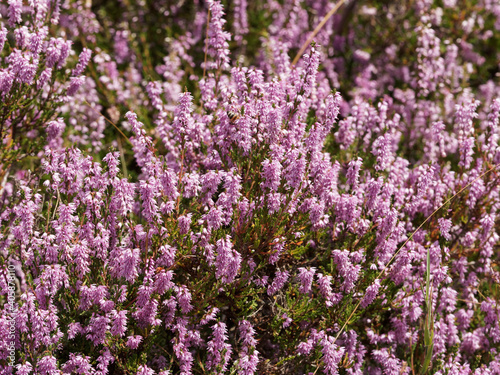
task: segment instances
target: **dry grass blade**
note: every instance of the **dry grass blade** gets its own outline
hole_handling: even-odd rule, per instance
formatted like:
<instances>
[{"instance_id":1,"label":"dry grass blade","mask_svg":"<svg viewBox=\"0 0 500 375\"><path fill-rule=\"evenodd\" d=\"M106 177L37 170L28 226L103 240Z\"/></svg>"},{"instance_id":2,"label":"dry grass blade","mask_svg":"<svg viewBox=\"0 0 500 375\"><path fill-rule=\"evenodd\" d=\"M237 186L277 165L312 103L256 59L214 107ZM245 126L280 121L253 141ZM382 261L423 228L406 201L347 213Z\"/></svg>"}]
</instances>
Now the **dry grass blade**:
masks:
<instances>
[{"instance_id":1,"label":"dry grass blade","mask_svg":"<svg viewBox=\"0 0 500 375\"><path fill-rule=\"evenodd\" d=\"M497 164L492 167L467 184L435 210L422 222L416 230L412 232L408 238L398 249L388 262L381 272L377 275L376 279L379 279L385 272L399 253L413 237L435 214L449 203L455 198L477 181L482 178L489 173L495 170L500 164ZM363 299L366 294L366 292L358 301L348 318L343 325L336 336L334 342L338 339L351 319L354 315L359 307Z\"/></svg>"},{"instance_id":2,"label":"dry grass blade","mask_svg":"<svg viewBox=\"0 0 500 375\"><path fill-rule=\"evenodd\" d=\"M314 38L326 23L337 11L346 1L347 0L339 0L337 4L326 14L322 20L314 30L307 40L301 47L299 51L295 57L292 62L292 65L296 65L296 64L306 49L310 44Z\"/></svg>"}]
</instances>

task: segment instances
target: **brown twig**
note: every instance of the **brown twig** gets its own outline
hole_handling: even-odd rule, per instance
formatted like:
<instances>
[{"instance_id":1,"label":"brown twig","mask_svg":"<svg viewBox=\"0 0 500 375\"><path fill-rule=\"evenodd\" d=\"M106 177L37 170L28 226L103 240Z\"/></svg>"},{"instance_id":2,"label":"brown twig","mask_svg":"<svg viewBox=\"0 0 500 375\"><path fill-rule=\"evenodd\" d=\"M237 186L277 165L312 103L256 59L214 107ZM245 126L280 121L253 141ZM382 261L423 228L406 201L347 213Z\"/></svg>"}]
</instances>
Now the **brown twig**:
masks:
<instances>
[{"instance_id":1,"label":"brown twig","mask_svg":"<svg viewBox=\"0 0 500 375\"><path fill-rule=\"evenodd\" d=\"M299 51L293 60L292 63L293 67L296 64L306 49L310 44L314 38L326 23L337 11L346 1L347 0L339 0L337 4L327 13L306 41L301 47Z\"/></svg>"}]
</instances>

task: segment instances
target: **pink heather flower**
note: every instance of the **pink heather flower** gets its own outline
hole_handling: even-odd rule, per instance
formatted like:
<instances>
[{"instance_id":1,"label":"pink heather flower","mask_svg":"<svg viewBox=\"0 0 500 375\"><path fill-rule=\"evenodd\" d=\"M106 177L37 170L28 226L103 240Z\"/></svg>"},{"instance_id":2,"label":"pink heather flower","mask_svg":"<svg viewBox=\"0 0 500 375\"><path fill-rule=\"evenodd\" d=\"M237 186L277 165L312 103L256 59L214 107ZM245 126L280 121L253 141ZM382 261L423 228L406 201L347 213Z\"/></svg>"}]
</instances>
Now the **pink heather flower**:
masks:
<instances>
[{"instance_id":1,"label":"pink heather flower","mask_svg":"<svg viewBox=\"0 0 500 375\"><path fill-rule=\"evenodd\" d=\"M267 133L265 138L268 138L269 143L272 144L276 143L280 136L282 132L282 124L283 120L282 115L282 111L278 108L269 111L267 118L267 123L265 124Z\"/></svg>"},{"instance_id":2,"label":"pink heather flower","mask_svg":"<svg viewBox=\"0 0 500 375\"><path fill-rule=\"evenodd\" d=\"M153 81L155 82L149 82L146 88L146 90L151 101L151 103L155 109L161 111L163 107L163 100L161 99L161 95L163 92L162 85L161 87L161 82L157 81ZM185 94L180 94L183 95Z\"/></svg>"},{"instance_id":3,"label":"pink heather flower","mask_svg":"<svg viewBox=\"0 0 500 375\"><path fill-rule=\"evenodd\" d=\"M368 212L372 211L376 206L377 198L381 188L383 184L383 179L384 178L380 177L376 180L372 178L370 181L369 180L366 196L367 199L365 207Z\"/></svg>"},{"instance_id":4,"label":"pink heather flower","mask_svg":"<svg viewBox=\"0 0 500 375\"><path fill-rule=\"evenodd\" d=\"M240 254L232 248L232 243L229 235L227 235L225 239L221 239L217 241L217 254L215 263L216 271L216 277L224 283L229 283L233 282L236 276L239 271L242 259Z\"/></svg>"},{"instance_id":5,"label":"pink heather flower","mask_svg":"<svg viewBox=\"0 0 500 375\"><path fill-rule=\"evenodd\" d=\"M140 259L140 249L122 249L119 257L117 260L118 273L118 277L122 277L131 282L137 278L138 274L138 267Z\"/></svg>"},{"instance_id":6,"label":"pink heather flower","mask_svg":"<svg viewBox=\"0 0 500 375\"><path fill-rule=\"evenodd\" d=\"M165 327L167 328L171 328L171 326L174 320L177 304L177 302L174 296L169 296L171 297L167 300L163 301L163 306L166 307L166 312L164 316Z\"/></svg>"},{"instance_id":7,"label":"pink heather flower","mask_svg":"<svg viewBox=\"0 0 500 375\"><path fill-rule=\"evenodd\" d=\"M377 240L380 241L384 241L393 231L397 223L398 216L398 211L394 209L391 209L384 218L380 220L379 230L377 233Z\"/></svg>"},{"instance_id":8,"label":"pink heather flower","mask_svg":"<svg viewBox=\"0 0 500 375\"><path fill-rule=\"evenodd\" d=\"M169 245L163 245L159 247L159 251L160 257L158 261L158 266L170 267L175 263L176 248Z\"/></svg>"},{"instance_id":9,"label":"pink heather flower","mask_svg":"<svg viewBox=\"0 0 500 375\"><path fill-rule=\"evenodd\" d=\"M81 334L84 333L84 329L82 327L80 323L76 322L77 323L70 323L68 326L68 339L71 340L75 338L77 334Z\"/></svg>"},{"instance_id":10,"label":"pink heather flower","mask_svg":"<svg viewBox=\"0 0 500 375\"><path fill-rule=\"evenodd\" d=\"M319 47L321 47L317 45L315 46L311 46L310 54L306 54L301 58L305 66L304 69L304 81L302 85L302 89L303 91L302 95L307 98L311 93L314 87L315 87L319 64L320 62L320 56Z\"/></svg>"},{"instance_id":11,"label":"pink heather flower","mask_svg":"<svg viewBox=\"0 0 500 375\"><path fill-rule=\"evenodd\" d=\"M220 208L223 215L222 222L225 226L231 223L231 217L233 210L233 205L237 203L242 195L240 191L242 186L241 185L241 176L237 174L236 175L234 170L230 170L229 172L225 174L224 179L225 180L224 185L225 191L220 194L218 199L217 204Z\"/></svg>"},{"instance_id":12,"label":"pink heather flower","mask_svg":"<svg viewBox=\"0 0 500 375\"><path fill-rule=\"evenodd\" d=\"M459 139L463 139L470 135L474 132L473 120L478 117L478 113L476 111L480 103L479 101L472 99L466 99L464 104L455 106L455 127L458 132Z\"/></svg>"},{"instance_id":13,"label":"pink heather flower","mask_svg":"<svg viewBox=\"0 0 500 375\"><path fill-rule=\"evenodd\" d=\"M127 286L125 285L121 285L119 289L117 290L116 295L118 296L117 301L118 303L122 303L126 300L127 296Z\"/></svg>"},{"instance_id":14,"label":"pink heather flower","mask_svg":"<svg viewBox=\"0 0 500 375\"><path fill-rule=\"evenodd\" d=\"M65 65L67 57L69 56L69 52L71 47L71 41L67 41L61 38L51 38L48 44L46 52L46 66L52 68L57 64L57 68L60 69Z\"/></svg>"},{"instance_id":15,"label":"pink heather flower","mask_svg":"<svg viewBox=\"0 0 500 375\"><path fill-rule=\"evenodd\" d=\"M337 249L332 252L332 257L334 262L337 266L337 270L339 274L344 280L344 281L341 287L342 291L348 292L353 289L357 280L358 280L361 269L361 265L352 263L357 261L351 257L355 254L349 252L347 249L342 251Z\"/></svg>"},{"instance_id":16,"label":"pink heather flower","mask_svg":"<svg viewBox=\"0 0 500 375\"><path fill-rule=\"evenodd\" d=\"M492 103L490 107L490 112L488 115L488 128L492 131L498 131L499 120L500 106L500 98L495 98Z\"/></svg>"},{"instance_id":17,"label":"pink heather flower","mask_svg":"<svg viewBox=\"0 0 500 375\"><path fill-rule=\"evenodd\" d=\"M357 160L351 160L349 163L348 169L346 174L347 182L347 183L351 185L355 188L358 186L359 180L359 172L362 165L362 159L358 157Z\"/></svg>"},{"instance_id":18,"label":"pink heather flower","mask_svg":"<svg viewBox=\"0 0 500 375\"><path fill-rule=\"evenodd\" d=\"M86 330L87 333L86 338L91 341L96 345L102 344L105 342L106 334L110 327L109 324L110 320L107 316L103 316L93 313L89 324Z\"/></svg>"},{"instance_id":19,"label":"pink heather flower","mask_svg":"<svg viewBox=\"0 0 500 375\"><path fill-rule=\"evenodd\" d=\"M223 178L223 174L219 172L210 170L206 173L200 177L200 181L202 188L202 192L207 198L211 198L216 192Z\"/></svg>"},{"instance_id":20,"label":"pink heather flower","mask_svg":"<svg viewBox=\"0 0 500 375\"><path fill-rule=\"evenodd\" d=\"M167 291L174 288L174 283L171 281L175 273L171 270L165 272L165 270L161 270L156 276L156 279L154 283L154 289L157 294L162 295Z\"/></svg>"},{"instance_id":21,"label":"pink heather flower","mask_svg":"<svg viewBox=\"0 0 500 375\"><path fill-rule=\"evenodd\" d=\"M297 349L297 353L300 355L307 355L311 352L314 347L314 342L311 340L309 338L306 342L302 342L298 344Z\"/></svg>"},{"instance_id":22,"label":"pink heather flower","mask_svg":"<svg viewBox=\"0 0 500 375\"><path fill-rule=\"evenodd\" d=\"M199 324L202 325L206 325L207 323L216 319L216 316L219 311L219 309L215 307L211 308L210 307L210 312L206 315L205 315L203 319L201 319Z\"/></svg>"},{"instance_id":23,"label":"pink heather flower","mask_svg":"<svg viewBox=\"0 0 500 375\"><path fill-rule=\"evenodd\" d=\"M255 335L255 331L252 325L246 320L239 321L240 340L242 341L242 349L239 354L238 371L238 375L253 375L257 369L257 366L259 361L258 357L259 353L255 348L257 341L254 337Z\"/></svg>"},{"instance_id":24,"label":"pink heather flower","mask_svg":"<svg viewBox=\"0 0 500 375\"><path fill-rule=\"evenodd\" d=\"M233 27L235 35L235 41L241 42L244 34L248 33L249 29L247 9L247 0L234 0L234 22Z\"/></svg>"},{"instance_id":25,"label":"pink heather flower","mask_svg":"<svg viewBox=\"0 0 500 375\"><path fill-rule=\"evenodd\" d=\"M35 12L36 16L35 18L38 24L43 23L44 20L48 12L50 4L50 0L40 0L32 3L33 9Z\"/></svg>"},{"instance_id":26,"label":"pink heather flower","mask_svg":"<svg viewBox=\"0 0 500 375\"><path fill-rule=\"evenodd\" d=\"M398 373L402 372L402 367L401 362L394 355L394 354L389 352L387 348L384 348L379 350L373 350L372 355L375 360L381 364L383 369L384 373Z\"/></svg>"},{"instance_id":27,"label":"pink heather flower","mask_svg":"<svg viewBox=\"0 0 500 375\"><path fill-rule=\"evenodd\" d=\"M144 328L151 326L153 327L161 325L162 321L161 319L157 318L158 310L158 301L155 299L151 299L146 302L144 306L140 307L132 314L134 318L138 323L139 327Z\"/></svg>"},{"instance_id":28,"label":"pink heather flower","mask_svg":"<svg viewBox=\"0 0 500 375\"><path fill-rule=\"evenodd\" d=\"M5 43L7 39L7 35L8 31L2 24L0 27L0 53L1 53L4 47Z\"/></svg>"},{"instance_id":29,"label":"pink heather flower","mask_svg":"<svg viewBox=\"0 0 500 375\"><path fill-rule=\"evenodd\" d=\"M457 300L457 298L458 292L452 288L446 287L447 288L442 288L440 292L441 293L438 307L436 310L437 312L446 311L451 313L455 311Z\"/></svg>"},{"instance_id":30,"label":"pink heather flower","mask_svg":"<svg viewBox=\"0 0 500 375\"><path fill-rule=\"evenodd\" d=\"M325 335L324 331L319 331L319 333L316 329L312 329L309 337L306 342L303 342L299 343L296 350L299 355L308 355L317 344L319 340L323 339Z\"/></svg>"},{"instance_id":31,"label":"pink heather flower","mask_svg":"<svg viewBox=\"0 0 500 375\"><path fill-rule=\"evenodd\" d=\"M148 223L152 225L159 224L161 225L163 221L160 214L157 202L157 200L160 195L160 187L159 182L155 177L151 177L146 180L141 180L139 183L139 192L141 196L143 209L142 214Z\"/></svg>"},{"instance_id":32,"label":"pink heather flower","mask_svg":"<svg viewBox=\"0 0 500 375\"><path fill-rule=\"evenodd\" d=\"M15 75L12 71L8 70L0 70L0 93L4 96L9 93L14 82Z\"/></svg>"},{"instance_id":33,"label":"pink heather flower","mask_svg":"<svg viewBox=\"0 0 500 375\"><path fill-rule=\"evenodd\" d=\"M57 118L57 120L51 121L47 124L47 129L46 127L47 135L47 141L50 147L55 148L56 145L59 137L61 136L66 126L64 122L63 118Z\"/></svg>"},{"instance_id":34,"label":"pink heather flower","mask_svg":"<svg viewBox=\"0 0 500 375\"><path fill-rule=\"evenodd\" d=\"M300 155L300 152L295 148L288 156L288 160L290 161L289 165L285 168L284 172L284 176L287 183L289 187L293 189L297 189L303 181L305 176L304 175L306 171L306 160L304 155Z\"/></svg>"},{"instance_id":35,"label":"pink heather flower","mask_svg":"<svg viewBox=\"0 0 500 375\"><path fill-rule=\"evenodd\" d=\"M439 218L438 221L439 226L441 234L448 242L451 238L451 236L449 232L451 228L452 224L452 221L449 219Z\"/></svg>"},{"instance_id":36,"label":"pink heather flower","mask_svg":"<svg viewBox=\"0 0 500 375\"><path fill-rule=\"evenodd\" d=\"M180 142L184 142L187 136L188 140L195 129L195 123L192 117L192 104L193 98L190 92L187 92L180 94L177 105L174 111L174 120L172 124L173 129L177 139Z\"/></svg>"},{"instance_id":37,"label":"pink heather flower","mask_svg":"<svg viewBox=\"0 0 500 375\"><path fill-rule=\"evenodd\" d=\"M254 278L253 283L254 281L255 285L262 287L268 284L269 278L269 276L263 276L260 278Z\"/></svg>"},{"instance_id":38,"label":"pink heather flower","mask_svg":"<svg viewBox=\"0 0 500 375\"><path fill-rule=\"evenodd\" d=\"M151 284L151 280L147 277L143 280L143 284L139 286L137 293L136 306L140 308L145 306L150 300L151 295L153 292L153 288Z\"/></svg>"},{"instance_id":39,"label":"pink heather flower","mask_svg":"<svg viewBox=\"0 0 500 375\"><path fill-rule=\"evenodd\" d=\"M41 53L44 45L44 41L46 38L48 34L48 28L49 27L45 26L41 28L36 32L31 35L30 43L29 44L29 50L35 55L37 55Z\"/></svg>"},{"instance_id":40,"label":"pink heather flower","mask_svg":"<svg viewBox=\"0 0 500 375\"><path fill-rule=\"evenodd\" d=\"M67 58L69 57L72 43L73 42L69 41L61 40L60 48L58 56L57 67L59 69L63 68L66 64Z\"/></svg>"},{"instance_id":41,"label":"pink heather flower","mask_svg":"<svg viewBox=\"0 0 500 375\"><path fill-rule=\"evenodd\" d=\"M144 168L148 166L152 166L154 157L151 150L152 146L152 141L150 137L146 135L146 131L144 129L144 125L137 119L137 115L133 112L129 111L125 115L132 128L132 130L135 134L135 136L131 138L131 140L133 147L134 155L139 166Z\"/></svg>"},{"instance_id":42,"label":"pink heather flower","mask_svg":"<svg viewBox=\"0 0 500 375\"><path fill-rule=\"evenodd\" d=\"M333 296L332 289L331 285L333 277L329 275L324 275L318 272L317 276L319 289L322 296L326 301L325 300L325 304L328 308L329 307L333 306L332 299Z\"/></svg>"},{"instance_id":43,"label":"pink heather flower","mask_svg":"<svg viewBox=\"0 0 500 375\"><path fill-rule=\"evenodd\" d=\"M323 358L322 359L324 363L324 373L328 375L334 375L338 374L338 365L344 354L345 350L343 347L339 347L334 343L335 339L333 337L326 335L326 337L321 341Z\"/></svg>"},{"instance_id":44,"label":"pink heather flower","mask_svg":"<svg viewBox=\"0 0 500 375\"><path fill-rule=\"evenodd\" d=\"M30 362L26 362L23 364L17 364L16 367L17 369L16 374L21 375L28 375L32 373L33 367Z\"/></svg>"},{"instance_id":45,"label":"pink heather flower","mask_svg":"<svg viewBox=\"0 0 500 375\"><path fill-rule=\"evenodd\" d=\"M23 1L21 0L8 0L9 7L8 11L9 15L9 23L12 28L16 23L20 23L22 20L21 14L22 16Z\"/></svg>"},{"instance_id":46,"label":"pink heather flower","mask_svg":"<svg viewBox=\"0 0 500 375\"><path fill-rule=\"evenodd\" d=\"M109 152L102 160L108 165L109 173L108 177L115 178L120 170L118 166L119 166L119 161L118 156L119 158L119 152Z\"/></svg>"},{"instance_id":47,"label":"pink heather flower","mask_svg":"<svg viewBox=\"0 0 500 375\"><path fill-rule=\"evenodd\" d=\"M255 331L251 323L245 320L243 320L239 322L240 339L243 343L244 346L249 346L254 347L257 345L257 341L254 337L255 333Z\"/></svg>"},{"instance_id":48,"label":"pink heather flower","mask_svg":"<svg viewBox=\"0 0 500 375\"><path fill-rule=\"evenodd\" d=\"M284 319L282 326L284 328L286 328L290 326L293 320L285 313L280 317L283 319Z\"/></svg>"},{"instance_id":49,"label":"pink heather flower","mask_svg":"<svg viewBox=\"0 0 500 375\"><path fill-rule=\"evenodd\" d=\"M182 234L186 234L188 233L190 229L191 221L192 214L190 213L182 216L179 216L178 221L179 232Z\"/></svg>"},{"instance_id":50,"label":"pink heather flower","mask_svg":"<svg viewBox=\"0 0 500 375\"><path fill-rule=\"evenodd\" d=\"M232 351L231 345L225 342L228 339L227 334L227 329L225 323L220 322L212 326L213 333L212 334L212 339L208 342L207 347L207 358L208 356L207 364L208 369L218 369L217 374L222 374L226 371Z\"/></svg>"},{"instance_id":51,"label":"pink heather flower","mask_svg":"<svg viewBox=\"0 0 500 375\"><path fill-rule=\"evenodd\" d=\"M112 320L111 328L110 329L110 333L114 336L118 336L120 337L124 335L126 331L127 321L128 320L127 315L127 310L123 310L118 312L115 310L110 311L110 316Z\"/></svg>"},{"instance_id":52,"label":"pink heather flower","mask_svg":"<svg viewBox=\"0 0 500 375\"><path fill-rule=\"evenodd\" d=\"M491 327L495 327L495 326L498 322L498 318L499 308L496 301L489 297L481 303L481 309L484 313L485 315L484 319L485 323Z\"/></svg>"},{"instance_id":53,"label":"pink heather flower","mask_svg":"<svg viewBox=\"0 0 500 375\"><path fill-rule=\"evenodd\" d=\"M274 294L281 289L282 289L285 284L288 280L289 276L289 272L287 271L277 271L275 276L271 284L268 288L266 293L270 296Z\"/></svg>"},{"instance_id":54,"label":"pink heather flower","mask_svg":"<svg viewBox=\"0 0 500 375\"><path fill-rule=\"evenodd\" d=\"M432 133L432 140L437 143L439 152L439 155L443 157L445 156L444 141L444 131L446 127L443 121L437 121L432 124L431 135Z\"/></svg>"},{"instance_id":55,"label":"pink heather flower","mask_svg":"<svg viewBox=\"0 0 500 375\"><path fill-rule=\"evenodd\" d=\"M42 87L50 80L53 71L52 68L47 67L47 68L43 70L40 74L39 78L36 84L37 85L37 89L42 89Z\"/></svg>"},{"instance_id":56,"label":"pink heather flower","mask_svg":"<svg viewBox=\"0 0 500 375\"><path fill-rule=\"evenodd\" d=\"M100 373L98 372L95 374L100 375L106 375L108 372L108 367L110 363L114 362L114 358L111 353L110 353L108 348L105 348L101 351L101 355L98 357L97 362L98 362L97 366L96 366L99 371L100 369Z\"/></svg>"},{"instance_id":57,"label":"pink heather flower","mask_svg":"<svg viewBox=\"0 0 500 375\"><path fill-rule=\"evenodd\" d=\"M194 172L190 173L186 173L183 177L184 188L183 197L186 198L190 198L198 196L201 189L200 184L200 177L198 173Z\"/></svg>"},{"instance_id":58,"label":"pink heather flower","mask_svg":"<svg viewBox=\"0 0 500 375\"><path fill-rule=\"evenodd\" d=\"M183 313L187 313L193 309L193 307L191 303L192 296L189 290L185 285L180 285L182 286L176 286L175 288L177 301Z\"/></svg>"},{"instance_id":59,"label":"pink heather flower","mask_svg":"<svg viewBox=\"0 0 500 375\"><path fill-rule=\"evenodd\" d=\"M354 51L353 56L354 60L358 61L356 62L364 63L369 61L371 56L369 52L358 49Z\"/></svg>"},{"instance_id":60,"label":"pink heather flower","mask_svg":"<svg viewBox=\"0 0 500 375\"><path fill-rule=\"evenodd\" d=\"M324 115L325 127L326 134L323 136L326 137L327 133L330 132L336 121L340 112L340 106L343 100L339 92L334 93L336 94L330 94L326 99L326 107Z\"/></svg>"},{"instance_id":61,"label":"pink heather flower","mask_svg":"<svg viewBox=\"0 0 500 375\"><path fill-rule=\"evenodd\" d=\"M373 155L377 156L377 163L375 166L375 170L383 170L387 169L392 162L393 162L394 158L392 151L392 139L391 134L387 133L379 137L376 140L373 144L372 151Z\"/></svg>"},{"instance_id":62,"label":"pink heather flower","mask_svg":"<svg viewBox=\"0 0 500 375\"><path fill-rule=\"evenodd\" d=\"M283 237L275 240L272 246L273 252L270 254L269 259L269 264L275 264L279 259L285 247L285 240ZM278 198L278 202L281 202L280 198L279 200Z\"/></svg>"},{"instance_id":63,"label":"pink heather flower","mask_svg":"<svg viewBox=\"0 0 500 375\"><path fill-rule=\"evenodd\" d=\"M336 141L340 144L340 148L344 150L350 146L354 142L356 135L355 122L355 118L352 116L342 119L339 123L338 131L334 133Z\"/></svg>"},{"instance_id":64,"label":"pink heather flower","mask_svg":"<svg viewBox=\"0 0 500 375\"><path fill-rule=\"evenodd\" d=\"M142 342L143 338L143 337L139 335L134 335L136 336L128 336L126 345L130 348L133 349L137 349L140 343Z\"/></svg>"},{"instance_id":65,"label":"pink heather flower","mask_svg":"<svg viewBox=\"0 0 500 375\"><path fill-rule=\"evenodd\" d=\"M9 67L12 72L16 77L15 77L17 81L24 83L28 85L32 85L35 77L36 72L38 68L38 57L30 56L17 49L13 49L15 50L8 56Z\"/></svg>"},{"instance_id":66,"label":"pink heather flower","mask_svg":"<svg viewBox=\"0 0 500 375\"><path fill-rule=\"evenodd\" d=\"M84 48L79 57L79 60L72 72L71 75L75 77L81 75L83 71L84 71L90 60L92 52L89 48Z\"/></svg>"},{"instance_id":67,"label":"pink heather flower","mask_svg":"<svg viewBox=\"0 0 500 375\"><path fill-rule=\"evenodd\" d=\"M33 34L31 33L30 32L26 26L24 26L15 30L14 29L14 34L16 42L16 47L20 48L18 49L26 49L31 39Z\"/></svg>"},{"instance_id":68,"label":"pink heather flower","mask_svg":"<svg viewBox=\"0 0 500 375\"><path fill-rule=\"evenodd\" d=\"M231 38L231 34L223 30L224 25L226 21L223 17L224 14L223 7L218 0L212 1L210 3L210 20L208 32L208 39L207 43L208 47L208 55L214 58L215 62L207 62L206 69L220 69L224 70L229 69L229 46L228 42Z\"/></svg>"},{"instance_id":69,"label":"pink heather flower","mask_svg":"<svg viewBox=\"0 0 500 375\"><path fill-rule=\"evenodd\" d=\"M90 362L90 357L82 355L77 355L74 353L69 353L69 360L62 366L63 372L68 373L86 374L95 373Z\"/></svg>"},{"instance_id":70,"label":"pink heather flower","mask_svg":"<svg viewBox=\"0 0 500 375\"><path fill-rule=\"evenodd\" d=\"M53 297L60 289L64 287L68 287L69 283L68 276L66 272L66 266L62 266L61 264L53 264L49 265L40 266L41 272L40 276L33 281L35 288L36 292L41 294L47 297Z\"/></svg>"},{"instance_id":71,"label":"pink heather flower","mask_svg":"<svg viewBox=\"0 0 500 375\"><path fill-rule=\"evenodd\" d=\"M124 179L122 179L117 181L115 180L113 185L115 190L115 193L112 198L111 205L116 210L116 214L123 216L125 216L130 212L132 212L133 205L135 201L135 194L136 184L130 183Z\"/></svg>"},{"instance_id":72,"label":"pink heather flower","mask_svg":"<svg viewBox=\"0 0 500 375\"><path fill-rule=\"evenodd\" d=\"M424 27L419 27L417 31L419 31L417 52L418 66L418 74L417 83L421 93L423 96L427 96L430 92L435 92L445 72L444 60L441 56L440 49L441 40L435 36L435 31L431 28L426 26Z\"/></svg>"},{"instance_id":73,"label":"pink heather flower","mask_svg":"<svg viewBox=\"0 0 500 375\"><path fill-rule=\"evenodd\" d=\"M272 191L276 191L280 185L281 173L281 164L276 160L271 161L267 159L262 162L262 176L264 181L261 184L262 189L268 188Z\"/></svg>"},{"instance_id":74,"label":"pink heather flower","mask_svg":"<svg viewBox=\"0 0 500 375\"><path fill-rule=\"evenodd\" d=\"M79 76L77 77L72 77L71 76L69 85L67 89L67 95L69 96L73 96L83 84L85 81L85 76Z\"/></svg>"},{"instance_id":75,"label":"pink heather flower","mask_svg":"<svg viewBox=\"0 0 500 375\"><path fill-rule=\"evenodd\" d=\"M137 370L136 375L153 375L156 373L152 369L145 365L140 365L138 368L138 372Z\"/></svg>"},{"instance_id":76,"label":"pink heather flower","mask_svg":"<svg viewBox=\"0 0 500 375\"><path fill-rule=\"evenodd\" d=\"M467 137L460 145L460 160L458 164L458 165L463 167L467 169L470 168L471 163L473 160L473 151L475 139L474 137Z\"/></svg>"},{"instance_id":77,"label":"pink heather flower","mask_svg":"<svg viewBox=\"0 0 500 375\"><path fill-rule=\"evenodd\" d=\"M51 356L45 356L38 360L37 365L37 371L43 375L52 375L52 374L57 372L57 361L55 357Z\"/></svg>"},{"instance_id":78,"label":"pink heather flower","mask_svg":"<svg viewBox=\"0 0 500 375\"><path fill-rule=\"evenodd\" d=\"M299 275L296 277L298 278L300 283L299 292L306 294L308 294L311 290L312 283L314 275L316 271L316 268L312 267L308 269L304 268L305 267L301 267L297 270L299 270Z\"/></svg>"},{"instance_id":79,"label":"pink heather flower","mask_svg":"<svg viewBox=\"0 0 500 375\"><path fill-rule=\"evenodd\" d=\"M116 61L119 65L130 60L132 56L131 50L130 50L128 41L130 37L130 31L126 29L124 30L116 30L113 38L114 40L114 52Z\"/></svg>"},{"instance_id":80,"label":"pink heather flower","mask_svg":"<svg viewBox=\"0 0 500 375\"><path fill-rule=\"evenodd\" d=\"M413 204L418 204L422 197L425 197L428 189L432 182L435 178L437 169L435 165L431 165L420 169L421 172L418 177L417 182L417 194L415 194Z\"/></svg>"},{"instance_id":81,"label":"pink heather flower","mask_svg":"<svg viewBox=\"0 0 500 375\"><path fill-rule=\"evenodd\" d=\"M380 286L380 281L381 280L377 279L367 288L365 295L362 300L360 305L362 308L366 308L368 306L375 300L376 296L377 295L381 285Z\"/></svg>"}]
</instances>

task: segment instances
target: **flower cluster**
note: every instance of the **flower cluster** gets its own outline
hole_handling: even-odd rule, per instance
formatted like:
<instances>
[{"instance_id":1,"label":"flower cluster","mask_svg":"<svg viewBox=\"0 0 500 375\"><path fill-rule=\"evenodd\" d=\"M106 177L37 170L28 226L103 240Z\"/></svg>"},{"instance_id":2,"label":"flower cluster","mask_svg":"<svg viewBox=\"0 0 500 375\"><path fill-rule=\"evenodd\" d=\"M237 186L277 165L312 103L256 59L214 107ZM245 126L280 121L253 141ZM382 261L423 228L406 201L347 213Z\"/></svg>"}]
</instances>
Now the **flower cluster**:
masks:
<instances>
[{"instance_id":1,"label":"flower cluster","mask_svg":"<svg viewBox=\"0 0 500 375\"><path fill-rule=\"evenodd\" d=\"M120 2L97 6L83 0L10 1L0 5L0 354L1 374L131 374L135 375L303 373L346 374L500 374L500 266L500 177L500 86L495 48L500 45L500 8L493 2L415 1L396 7L377 0L343 5L308 0L209 2ZM292 59L318 23L322 24L302 56Z\"/></svg>"}]
</instances>

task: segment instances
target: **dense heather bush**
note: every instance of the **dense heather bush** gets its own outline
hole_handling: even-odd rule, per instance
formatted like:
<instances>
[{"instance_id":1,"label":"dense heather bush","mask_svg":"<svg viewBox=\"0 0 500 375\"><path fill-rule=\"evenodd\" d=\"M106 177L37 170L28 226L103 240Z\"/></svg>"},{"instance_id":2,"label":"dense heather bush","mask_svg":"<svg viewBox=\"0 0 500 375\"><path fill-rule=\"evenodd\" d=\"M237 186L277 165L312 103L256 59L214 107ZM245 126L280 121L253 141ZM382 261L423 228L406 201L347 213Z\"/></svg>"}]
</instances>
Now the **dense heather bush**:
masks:
<instances>
[{"instance_id":1,"label":"dense heather bush","mask_svg":"<svg viewBox=\"0 0 500 375\"><path fill-rule=\"evenodd\" d=\"M0 2L0 184L0 368L2 374L316 374L500 374L500 237L499 123L500 109L500 4L489 0L388 2L351 0L327 21L296 65L292 59L335 4L321 1L236 1L232 2L108 1L11 0Z\"/></svg>"}]
</instances>

